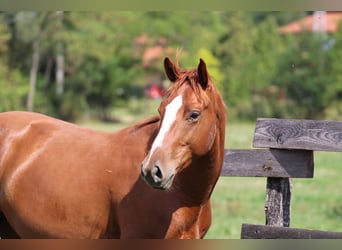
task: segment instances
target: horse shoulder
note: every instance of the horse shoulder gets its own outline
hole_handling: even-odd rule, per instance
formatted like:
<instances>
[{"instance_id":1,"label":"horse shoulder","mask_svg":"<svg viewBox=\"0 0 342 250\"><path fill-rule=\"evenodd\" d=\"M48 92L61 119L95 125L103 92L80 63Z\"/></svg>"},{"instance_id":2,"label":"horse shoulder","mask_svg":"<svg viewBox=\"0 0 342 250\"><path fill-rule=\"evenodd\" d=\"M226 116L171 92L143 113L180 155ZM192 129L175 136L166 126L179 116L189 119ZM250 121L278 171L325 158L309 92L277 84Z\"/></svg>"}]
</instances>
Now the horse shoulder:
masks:
<instances>
[{"instance_id":1,"label":"horse shoulder","mask_svg":"<svg viewBox=\"0 0 342 250\"><path fill-rule=\"evenodd\" d=\"M51 136L52 132L54 129L52 124L48 124L43 120L32 117L25 115L27 113L22 113L23 115L19 115L20 113L5 113L0 116L0 169L2 169L7 165L15 165L13 161L20 162L24 160L37 150L46 139Z\"/></svg>"}]
</instances>

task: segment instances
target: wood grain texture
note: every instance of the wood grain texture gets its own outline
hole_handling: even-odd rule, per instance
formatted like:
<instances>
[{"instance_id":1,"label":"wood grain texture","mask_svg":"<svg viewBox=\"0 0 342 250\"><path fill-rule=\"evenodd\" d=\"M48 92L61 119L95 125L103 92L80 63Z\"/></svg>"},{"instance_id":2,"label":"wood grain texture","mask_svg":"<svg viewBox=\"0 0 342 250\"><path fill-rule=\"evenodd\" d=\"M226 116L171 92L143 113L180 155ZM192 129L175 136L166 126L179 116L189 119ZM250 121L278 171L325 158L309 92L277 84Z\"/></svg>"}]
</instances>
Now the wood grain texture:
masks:
<instances>
[{"instance_id":1,"label":"wood grain texture","mask_svg":"<svg viewBox=\"0 0 342 250\"><path fill-rule=\"evenodd\" d=\"M291 196L292 186L291 179L287 178L267 178L267 185L266 194L265 209L266 225L271 226L278 226L289 227L290 225Z\"/></svg>"},{"instance_id":2,"label":"wood grain texture","mask_svg":"<svg viewBox=\"0 0 342 250\"><path fill-rule=\"evenodd\" d=\"M279 148L312 150L323 151L342 151L342 121L304 120L278 119L270 119L258 118L256 122L256 127L255 129L253 146L256 147Z\"/></svg>"},{"instance_id":3,"label":"wood grain texture","mask_svg":"<svg viewBox=\"0 0 342 250\"><path fill-rule=\"evenodd\" d=\"M261 225L243 224L241 231L241 239L342 239L342 232L333 232L327 231L313 230L293 228L283 227L265 226Z\"/></svg>"},{"instance_id":4,"label":"wood grain texture","mask_svg":"<svg viewBox=\"0 0 342 250\"><path fill-rule=\"evenodd\" d=\"M227 150L226 148L225 153L224 162L221 174L221 176L259 177L278 177L289 178L287 177L296 178L312 178L314 169L313 152L305 150L283 150L273 149Z\"/></svg>"}]
</instances>

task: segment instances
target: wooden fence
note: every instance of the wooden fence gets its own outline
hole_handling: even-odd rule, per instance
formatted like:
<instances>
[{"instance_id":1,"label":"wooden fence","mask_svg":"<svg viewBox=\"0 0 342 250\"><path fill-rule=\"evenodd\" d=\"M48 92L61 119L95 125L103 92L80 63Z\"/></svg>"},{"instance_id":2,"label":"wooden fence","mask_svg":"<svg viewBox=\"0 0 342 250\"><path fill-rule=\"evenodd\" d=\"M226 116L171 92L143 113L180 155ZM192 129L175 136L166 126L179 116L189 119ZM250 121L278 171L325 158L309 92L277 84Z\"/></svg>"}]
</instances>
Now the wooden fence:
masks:
<instances>
[{"instance_id":1,"label":"wooden fence","mask_svg":"<svg viewBox=\"0 0 342 250\"><path fill-rule=\"evenodd\" d=\"M241 233L241 239L299 239L315 239L342 238L342 232L335 232L290 228L290 212L292 187L291 182L291 178L313 178L314 174L314 151L342 151L342 122L338 121L325 121L277 119L257 119L254 137L253 146L259 149L243 150L225 150L225 157L221 176L260 177L267 177L265 209L266 225L260 225L242 224Z\"/></svg>"}]
</instances>

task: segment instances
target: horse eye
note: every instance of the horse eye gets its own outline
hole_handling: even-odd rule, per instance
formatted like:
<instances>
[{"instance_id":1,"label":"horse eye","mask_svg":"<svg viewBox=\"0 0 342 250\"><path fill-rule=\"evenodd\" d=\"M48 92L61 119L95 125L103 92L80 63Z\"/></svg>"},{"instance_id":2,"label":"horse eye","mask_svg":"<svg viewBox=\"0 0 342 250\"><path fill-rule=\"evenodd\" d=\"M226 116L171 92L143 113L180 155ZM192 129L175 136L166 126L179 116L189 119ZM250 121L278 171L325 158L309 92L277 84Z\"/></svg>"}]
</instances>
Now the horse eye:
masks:
<instances>
[{"instance_id":1,"label":"horse eye","mask_svg":"<svg viewBox=\"0 0 342 250\"><path fill-rule=\"evenodd\" d=\"M200 112L198 111L192 111L189 116L189 120L192 121L197 121L198 120L200 116Z\"/></svg>"}]
</instances>

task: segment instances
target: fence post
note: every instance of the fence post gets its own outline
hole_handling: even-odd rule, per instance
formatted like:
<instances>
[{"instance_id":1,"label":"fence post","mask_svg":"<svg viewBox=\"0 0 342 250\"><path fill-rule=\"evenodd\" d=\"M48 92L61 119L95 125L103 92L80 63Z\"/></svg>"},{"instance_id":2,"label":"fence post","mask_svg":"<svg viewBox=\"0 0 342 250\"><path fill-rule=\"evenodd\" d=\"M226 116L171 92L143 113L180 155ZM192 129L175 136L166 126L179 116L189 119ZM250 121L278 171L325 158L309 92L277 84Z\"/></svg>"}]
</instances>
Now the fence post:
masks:
<instances>
[{"instance_id":1,"label":"fence post","mask_svg":"<svg viewBox=\"0 0 342 250\"><path fill-rule=\"evenodd\" d=\"M272 226L289 227L290 225L290 214L291 198L292 182L290 178L267 178L267 182L266 199L265 205L266 225Z\"/></svg>"}]
</instances>

